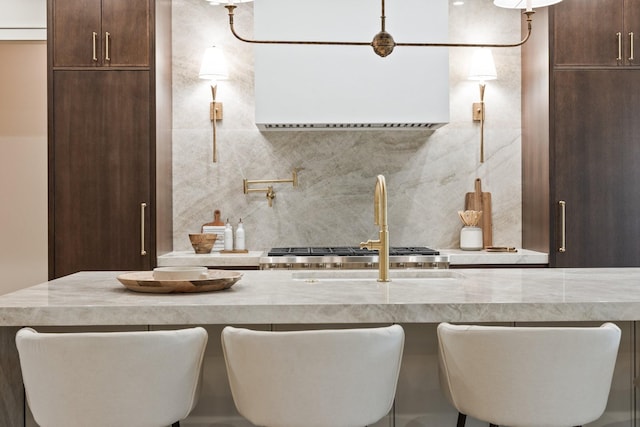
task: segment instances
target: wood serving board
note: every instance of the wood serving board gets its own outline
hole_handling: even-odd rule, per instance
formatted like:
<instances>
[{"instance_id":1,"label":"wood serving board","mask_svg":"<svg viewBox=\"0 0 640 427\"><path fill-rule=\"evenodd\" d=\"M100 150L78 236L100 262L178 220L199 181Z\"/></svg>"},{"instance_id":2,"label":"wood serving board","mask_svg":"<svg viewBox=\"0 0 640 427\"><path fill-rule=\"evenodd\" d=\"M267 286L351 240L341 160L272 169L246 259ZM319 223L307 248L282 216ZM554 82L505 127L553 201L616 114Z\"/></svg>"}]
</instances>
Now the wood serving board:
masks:
<instances>
[{"instance_id":1,"label":"wood serving board","mask_svg":"<svg viewBox=\"0 0 640 427\"><path fill-rule=\"evenodd\" d=\"M465 210L483 211L481 218L479 226L482 228L483 234L483 247L485 248L493 246L492 231L491 192L482 192L480 177L475 179L475 191L473 192L466 193L465 198Z\"/></svg>"},{"instance_id":2,"label":"wood serving board","mask_svg":"<svg viewBox=\"0 0 640 427\"><path fill-rule=\"evenodd\" d=\"M151 293L188 293L218 291L230 288L242 277L242 273L225 270L208 270L209 278L194 280L154 280L152 271L145 271L125 273L118 276L117 279L128 289L136 292Z\"/></svg>"}]
</instances>

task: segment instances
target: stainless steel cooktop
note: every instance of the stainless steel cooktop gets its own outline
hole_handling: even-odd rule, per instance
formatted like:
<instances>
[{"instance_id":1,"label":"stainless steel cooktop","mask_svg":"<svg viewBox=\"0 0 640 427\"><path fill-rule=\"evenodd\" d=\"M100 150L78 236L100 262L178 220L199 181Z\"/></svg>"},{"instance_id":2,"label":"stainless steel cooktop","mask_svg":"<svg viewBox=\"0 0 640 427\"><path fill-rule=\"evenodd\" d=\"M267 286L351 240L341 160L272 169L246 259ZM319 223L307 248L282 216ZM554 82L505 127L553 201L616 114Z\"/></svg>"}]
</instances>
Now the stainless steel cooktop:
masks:
<instances>
[{"instance_id":1,"label":"stainless steel cooktop","mask_svg":"<svg viewBox=\"0 0 640 427\"><path fill-rule=\"evenodd\" d=\"M378 252L357 247L341 247L296 247L274 248L268 251L267 256L260 259L260 269L378 269ZM395 269L420 268L448 268L449 264L448 256L440 255L439 251L423 246L418 247L390 247L390 268Z\"/></svg>"}]
</instances>

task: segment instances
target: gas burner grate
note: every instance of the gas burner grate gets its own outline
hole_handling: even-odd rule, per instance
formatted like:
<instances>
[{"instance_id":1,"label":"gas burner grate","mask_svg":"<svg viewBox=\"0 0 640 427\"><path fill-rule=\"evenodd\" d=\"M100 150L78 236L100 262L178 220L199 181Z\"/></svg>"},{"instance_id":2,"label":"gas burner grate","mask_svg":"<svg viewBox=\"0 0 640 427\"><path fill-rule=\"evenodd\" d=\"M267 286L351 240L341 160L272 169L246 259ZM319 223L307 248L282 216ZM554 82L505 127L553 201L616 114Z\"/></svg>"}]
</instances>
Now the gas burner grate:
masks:
<instances>
[{"instance_id":1,"label":"gas burner grate","mask_svg":"<svg viewBox=\"0 0 640 427\"><path fill-rule=\"evenodd\" d=\"M268 256L272 257L281 256L376 256L379 252L365 248L342 246L344 247L295 247L273 248L268 251ZM423 246L417 247L390 247L390 256L435 255L440 255L439 251Z\"/></svg>"}]
</instances>

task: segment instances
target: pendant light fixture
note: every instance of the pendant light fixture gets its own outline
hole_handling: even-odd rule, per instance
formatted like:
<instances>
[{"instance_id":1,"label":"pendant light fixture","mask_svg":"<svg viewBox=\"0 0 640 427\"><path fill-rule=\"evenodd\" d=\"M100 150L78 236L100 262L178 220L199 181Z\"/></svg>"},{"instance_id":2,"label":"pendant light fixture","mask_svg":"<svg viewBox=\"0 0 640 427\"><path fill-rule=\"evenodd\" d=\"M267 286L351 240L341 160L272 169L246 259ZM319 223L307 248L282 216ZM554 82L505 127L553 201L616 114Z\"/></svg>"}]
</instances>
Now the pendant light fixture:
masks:
<instances>
[{"instance_id":1,"label":"pendant light fixture","mask_svg":"<svg viewBox=\"0 0 640 427\"><path fill-rule=\"evenodd\" d=\"M213 4L223 4L228 11L230 31L239 40L247 43L260 44L319 45L348 46L371 46L376 54L381 57L385 57L392 53L396 46L406 47L483 47L498 48L517 47L522 45L529 39L532 28L532 23L533 8L547 6L557 3L562 0L493 0L496 6L508 8L526 9L523 13L526 17L527 27L527 32L523 39L514 43L416 43L396 42L390 33L385 30L385 0L381 0L381 29L370 42L362 41L309 41L287 40L263 40L249 39L238 34L234 27L234 11L237 6L233 4L250 0L235 1L231 0L208 0Z\"/></svg>"}]
</instances>

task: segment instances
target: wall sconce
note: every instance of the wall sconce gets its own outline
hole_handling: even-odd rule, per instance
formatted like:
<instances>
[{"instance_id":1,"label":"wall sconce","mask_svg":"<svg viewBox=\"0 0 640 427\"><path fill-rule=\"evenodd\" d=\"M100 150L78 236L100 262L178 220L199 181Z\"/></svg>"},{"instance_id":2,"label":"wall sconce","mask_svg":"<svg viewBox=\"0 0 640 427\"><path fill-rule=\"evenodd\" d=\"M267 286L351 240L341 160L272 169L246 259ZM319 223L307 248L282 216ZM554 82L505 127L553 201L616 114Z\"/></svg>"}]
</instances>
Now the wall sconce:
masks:
<instances>
[{"instance_id":1,"label":"wall sconce","mask_svg":"<svg viewBox=\"0 0 640 427\"><path fill-rule=\"evenodd\" d=\"M216 101L217 84L217 80L223 80L228 78L227 64L222 49L215 46L206 49L202 61L199 76L202 79L211 80L211 88L213 101L210 104L210 118L212 122L213 134L213 162L217 162L217 128L216 121L222 119L222 103Z\"/></svg>"},{"instance_id":2,"label":"wall sconce","mask_svg":"<svg viewBox=\"0 0 640 427\"><path fill-rule=\"evenodd\" d=\"M494 4L500 7L526 9L523 13L526 17L528 30L526 35L521 41L514 43L497 44L493 43L396 43L390 33L386 32L385 25L386 18L385 13L385 0L381 0L381 30L374 36L372 41L368 42L350 41L307 41L285 40L259 40L251 39L238 35L234 27L234 18L235 0L207 0L214 4L224 4L228 11L230 32L239 40L247 43L266 44L322 45L349 46L371 46L376 54L382 57L388 56L393 50L397 46L432 47L518 47L525 43L530 37L532 16L534 14L533 7L543 7L562 1L560 0L494 0Z\"/></svg>"},{"instance_id":3,"label":"wall sconce","mask_svg":"<svg viewBox=\"0 0 640 427\"><path fill-rule=\"evenodd\" d=\"M485 116L484 93L487 80L495 80L497 76L496 70L491 50L487 48L482 48L476 50L473 56L468 79L479 81L480 99L480 103L473 103L473 121L480 121L480 163L484 162L484 124Z\"/></svg>"}]
</instances>

